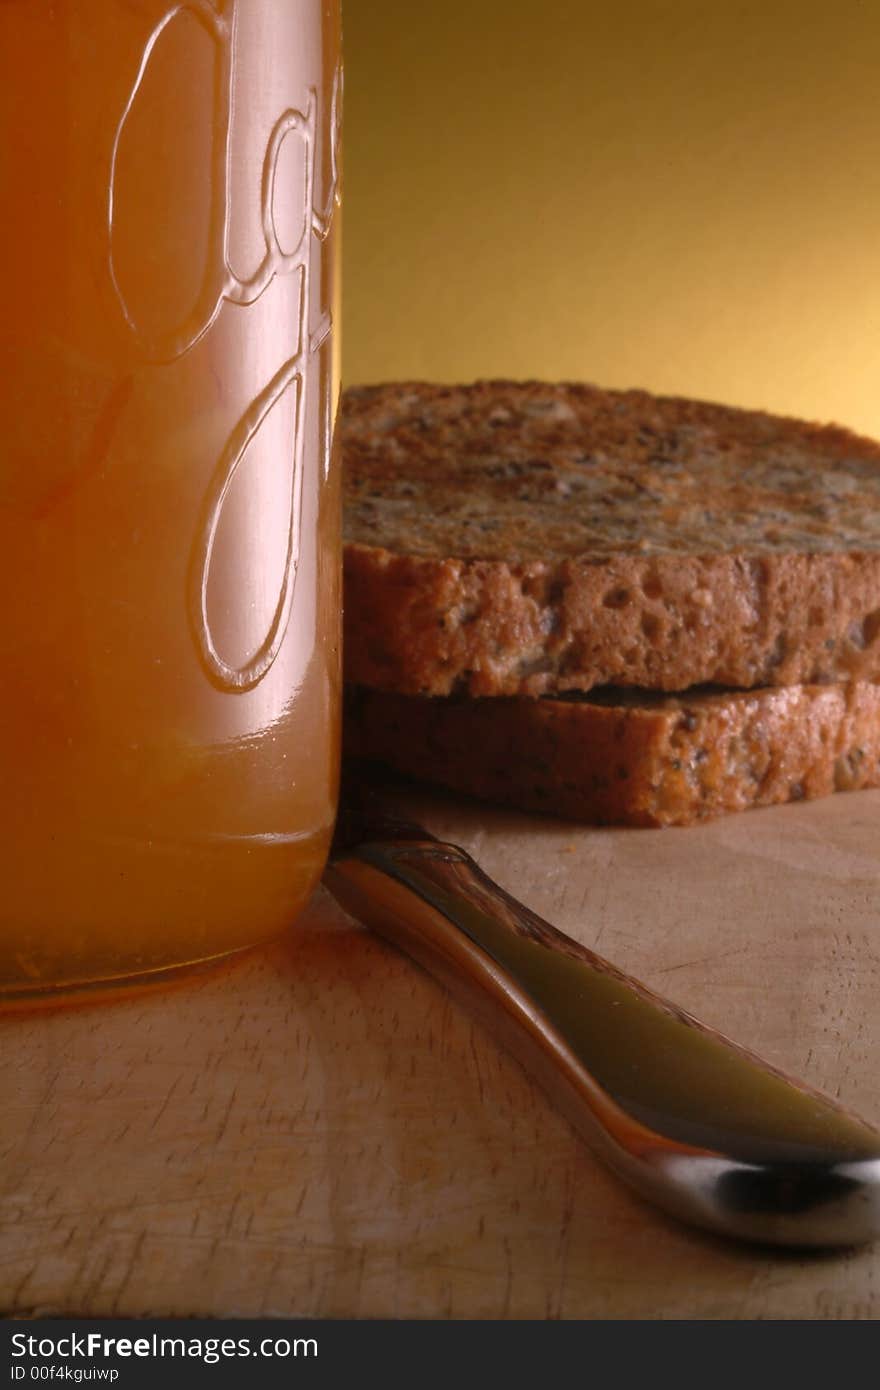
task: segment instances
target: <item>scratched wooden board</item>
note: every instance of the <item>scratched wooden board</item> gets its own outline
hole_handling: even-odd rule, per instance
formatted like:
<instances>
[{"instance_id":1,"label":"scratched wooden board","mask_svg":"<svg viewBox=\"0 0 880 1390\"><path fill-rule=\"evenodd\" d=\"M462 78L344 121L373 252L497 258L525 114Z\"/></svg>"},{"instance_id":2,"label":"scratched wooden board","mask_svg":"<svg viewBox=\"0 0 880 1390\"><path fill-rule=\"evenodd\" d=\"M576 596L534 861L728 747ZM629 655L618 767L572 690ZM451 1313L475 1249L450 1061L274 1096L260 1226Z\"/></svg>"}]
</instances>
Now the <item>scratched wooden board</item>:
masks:
<instances>
[{"instance_id":1,"label":"scratched wooden board","mask_svg":"<svg viewBox=\"0 0 880 1390\"><path fill-rule=\"evenodd\" d=\"M0 1276L3 1310L18 1314L577 1318L876 1318L880 1313L880 1249L818 1257L774 1254L704 1236L671 1222L627 1193L599 1166L517 1066L424 975L321 898L289 938L218 971L135 1000L0 1020L4 1159L0 1171ZM595 832L436 798L416 800L432 828L464 843L499 880L543 915L701 1016L869 1114L880 1112L880 792L734 817L685 832Z\"/></svg>"}]
</instances>

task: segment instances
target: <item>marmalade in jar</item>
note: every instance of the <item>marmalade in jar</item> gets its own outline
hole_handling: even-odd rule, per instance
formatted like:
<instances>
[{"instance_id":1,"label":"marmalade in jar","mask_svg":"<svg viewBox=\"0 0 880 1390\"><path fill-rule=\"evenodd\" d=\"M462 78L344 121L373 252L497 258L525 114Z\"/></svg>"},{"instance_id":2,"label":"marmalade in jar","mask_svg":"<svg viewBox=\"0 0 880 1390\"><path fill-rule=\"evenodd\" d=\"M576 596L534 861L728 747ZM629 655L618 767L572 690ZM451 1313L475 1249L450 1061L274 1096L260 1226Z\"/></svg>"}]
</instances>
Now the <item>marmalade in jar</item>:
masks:
<instances>
[{"instance_id":1,"label":"marmalade in jar","mask_svg":"<svg viewBox=\"0 0 880 1390\"><path fill-rule=\"evenodd\" d=\"M333 446L338 390L336 263L339 181L340 36L338 3L312 0L5 0L0 7L0 188L4 328L0 345L0 572L4 597L0 634L0 709L4 729L0 810L0 987L6 1000L153 972L230 952L278 933L297 915L322 872L334 820L338 770L340 551L338 464Z\"/></svg>"}]
</instances>

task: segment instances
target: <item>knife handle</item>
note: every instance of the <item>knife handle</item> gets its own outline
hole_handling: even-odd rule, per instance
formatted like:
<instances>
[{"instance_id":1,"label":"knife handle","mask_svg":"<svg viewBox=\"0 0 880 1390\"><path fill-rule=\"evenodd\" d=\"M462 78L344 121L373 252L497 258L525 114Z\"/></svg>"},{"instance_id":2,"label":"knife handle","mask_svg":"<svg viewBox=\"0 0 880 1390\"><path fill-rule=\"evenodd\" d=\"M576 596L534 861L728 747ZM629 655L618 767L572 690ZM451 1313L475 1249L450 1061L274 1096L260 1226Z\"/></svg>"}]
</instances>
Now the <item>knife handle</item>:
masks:
<instances>
[{"instance_id":1,"label":"knife handle","mask_svg":"<svg viewBox=\"0 0 880 1390\"><path fill-rule=\"evenodd\" d=\"M679 1218L727 1235L773 1244L816 1247L855 1244L880 1235L880 1133L829 1098L792 1079L665 1000L550 925L498 887L462 849L427 838L422 842L366 842L330 861L324 880L344 909L412 957L459 997L523 1063L600 1157L637 1192Z\"/></svg>"}]
</instances>

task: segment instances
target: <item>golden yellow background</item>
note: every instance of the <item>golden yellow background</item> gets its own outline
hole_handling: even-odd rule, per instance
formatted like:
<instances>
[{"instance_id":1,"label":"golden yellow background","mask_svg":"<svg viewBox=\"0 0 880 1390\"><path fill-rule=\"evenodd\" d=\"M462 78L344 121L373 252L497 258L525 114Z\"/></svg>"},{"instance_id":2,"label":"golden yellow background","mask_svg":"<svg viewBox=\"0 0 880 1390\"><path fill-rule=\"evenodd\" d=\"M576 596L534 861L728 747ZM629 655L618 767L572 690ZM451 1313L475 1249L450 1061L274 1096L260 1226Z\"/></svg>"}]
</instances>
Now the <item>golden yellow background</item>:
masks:
<instances>
[{"instance_id":1,"label":"golden yellow background","mask_svg":"<svg viewBox=\"0 0 880 1390\"><path fill-rule=\"evenodd\" d=\"M876 0L612 0L346 0L346 155L344 373L348 384L405 377L465 380L480 376L583 378L609 386L642 386L838 421L880 436L880 3Z\"/></svg>"}]
</instances>

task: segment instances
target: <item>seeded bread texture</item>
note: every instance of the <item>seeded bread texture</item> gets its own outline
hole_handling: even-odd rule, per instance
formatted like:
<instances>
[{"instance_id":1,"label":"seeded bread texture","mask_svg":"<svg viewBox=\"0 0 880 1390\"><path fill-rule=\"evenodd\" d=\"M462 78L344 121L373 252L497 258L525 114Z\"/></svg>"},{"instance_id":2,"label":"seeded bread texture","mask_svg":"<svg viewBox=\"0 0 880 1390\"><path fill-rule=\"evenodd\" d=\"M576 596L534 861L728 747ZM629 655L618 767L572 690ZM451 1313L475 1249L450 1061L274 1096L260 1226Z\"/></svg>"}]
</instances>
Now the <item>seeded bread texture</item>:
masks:
<instances>
[{"instance_id":1,"label":"seeded bread texture","mask_svg":"<svg viewBox=\"0 0 880 1390\"><path fill-rule=\"evenodd\" d=\"M455 387L410 383L351 389L343 399L342 434L345 486L346 678L361 685L407 694L492 696L535 695L614 684L673 692L703 683L745 688L880 678L880 445L839 428L636 391L613 392L582 384L485 382Z\"/></svg>"},{"instance_id":2,"label":"seeded bread texture","mask_svg":"<svg viewBox=\"0 0 880 1390\"><path fill-rule=\"evenodd\" d=\"M694 692L674 697L608 690L588 696L552 698L449 699L399 695L361 688L347 691L344 733L345 754L377 761L394 770L490 801L590 823L649 827L688 825L726 813L880 785L880 687L867 681L834 685L769 688L747 692Z\"/></svg>"}]
</instances>

